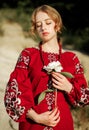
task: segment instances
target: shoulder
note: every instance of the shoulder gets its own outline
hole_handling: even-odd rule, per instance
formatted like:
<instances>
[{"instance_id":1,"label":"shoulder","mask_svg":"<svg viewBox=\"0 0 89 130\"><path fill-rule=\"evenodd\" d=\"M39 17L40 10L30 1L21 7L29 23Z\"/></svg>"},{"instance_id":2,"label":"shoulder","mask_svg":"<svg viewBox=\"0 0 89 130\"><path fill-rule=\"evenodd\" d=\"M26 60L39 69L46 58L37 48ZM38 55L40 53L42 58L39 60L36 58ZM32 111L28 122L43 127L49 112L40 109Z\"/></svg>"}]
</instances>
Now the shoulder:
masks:
<instances>
[{"instance_id":1,"label":"shoulder","mask_svg":"<svg viewBox=\"0 0 89 130\"><path fill-rule=\"evenodd\" d=\"M63 50L62 53L62 58L65 60L70 61L76 63L81 62L76 52L69 50Z\"/></svg>"},{"instance_id":2,"label":"shoulder","mask_svg":"<svg viewBox=\"0 0 89 130\"><path fill-rule=\"evenodd\" d=\"M75 52L68 50L64 50L64 48L62 51L62 55L66 57L73 58L77 57L76 53L73 53Z\"/></svg>"},{"instance_id":3,"label":"shoulder","mask_svg":"<svg viewBox=\"0 0 89 130\"><path fill-rule=\"evenodd\" d=\"M35 47L25 48L21 51L21 55L29 55L29 56L34 54L38 52L39 52L39 47L37 46Z\"/></svg>"},{"instance_id":4,"label":"shoulder","mask_svg":"<svg viewBox=\"0 0 89 130\"><path fill-rule=\"evenodd\" d=\"M22 50L18 58L16 67L24 68L28 68L26 66L28 65L30 60L31 60L32 57L35 57L34 54L38 54L37 53L39 49L36 47L32 47L30 48L26 48Z\"/></svg>"}]
</instances>

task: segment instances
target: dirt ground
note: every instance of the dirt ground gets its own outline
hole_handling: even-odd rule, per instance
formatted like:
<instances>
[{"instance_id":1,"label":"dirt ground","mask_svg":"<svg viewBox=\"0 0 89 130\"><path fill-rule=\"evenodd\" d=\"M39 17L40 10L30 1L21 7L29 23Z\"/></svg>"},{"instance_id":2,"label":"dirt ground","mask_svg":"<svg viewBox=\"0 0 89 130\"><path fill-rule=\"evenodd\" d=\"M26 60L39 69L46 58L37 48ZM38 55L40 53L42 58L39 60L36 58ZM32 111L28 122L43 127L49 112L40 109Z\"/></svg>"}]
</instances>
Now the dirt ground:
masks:
<instances>
[{"instance_id":1,"label":"dirt ground","mask_svg":"<svg viewBox=\"0 0 89 130\"><path fill-rule=\"evenodd\" d=\"M3 23L5 24L2 24L2 30L4 31L4 35L1 37L0 38L0 130L18 130L18 124L11 120L6 112L4 104L4 96L5 92L6 84L9 78L9 76L11 72L14 68L18 57L20 52L24 47L28 47L37 45L37 43L31 39L29 38L25 38L21 27L16 23L11 24L7 23ZM79 56L80 59L82 64L83 64L85 71L85 75L88 82L89 78L89 55L86 55L76 51L75 53ZM85 123L83 120L83 125L79 127L78 128L75 124L75 130L89 130L89 124L88 120L85 120ZM78 115L74 112L75 118L74 116L74 120L77 116ZM80 114L81 116L81 113ZM80 119L79 120L80 122Z\"/></svg>"}]
</instances>

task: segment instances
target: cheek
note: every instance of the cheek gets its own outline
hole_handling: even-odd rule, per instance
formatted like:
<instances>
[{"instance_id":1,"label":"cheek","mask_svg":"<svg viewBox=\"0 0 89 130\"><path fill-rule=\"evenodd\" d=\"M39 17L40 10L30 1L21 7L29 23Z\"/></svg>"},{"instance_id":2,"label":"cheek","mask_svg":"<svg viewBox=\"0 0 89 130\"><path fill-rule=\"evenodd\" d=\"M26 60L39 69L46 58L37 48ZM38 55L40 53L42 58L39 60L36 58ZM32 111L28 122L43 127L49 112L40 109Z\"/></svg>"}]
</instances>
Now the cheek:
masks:
<instances>
[{"instance_id":1,"label":"cheek","mask_svg":"<svg viewBox=\"0 0 89 130\"><path fill-rule=\"evenodd\" d=\"M52 34L56 34L56 32L55 28L49 28L49 29Z\"/></svg>"},{"instance_id":2,"label":"cheek","mask_svg":"<svg viewBox=\"0 0 89 130\"><path fill-rule=\"evenodd\" d=\"M41 30L39 29L36 30L36 31L39 36L41 34Z\"/></svg>"},{"instance_id":3,"label":"cheek","mask_svg":"<svg viewBox=\"0 0 89 130\"><path fill-rule=\"evenodd\" d=\"M42 34L40 30L35 31L37 32L38 37L42 38Z\"/></svg>"},{"instance_id":4,"label":"cheek","mask_svg":"<svg viewBox=\"0 0 89 130\"><path fill-rule=\"evenodd\" d=\"M53 25L49 27L50 31L52 31L52 32L56 30L55 28L55 24L53 27Z\"/></svg>"}]
</instances>

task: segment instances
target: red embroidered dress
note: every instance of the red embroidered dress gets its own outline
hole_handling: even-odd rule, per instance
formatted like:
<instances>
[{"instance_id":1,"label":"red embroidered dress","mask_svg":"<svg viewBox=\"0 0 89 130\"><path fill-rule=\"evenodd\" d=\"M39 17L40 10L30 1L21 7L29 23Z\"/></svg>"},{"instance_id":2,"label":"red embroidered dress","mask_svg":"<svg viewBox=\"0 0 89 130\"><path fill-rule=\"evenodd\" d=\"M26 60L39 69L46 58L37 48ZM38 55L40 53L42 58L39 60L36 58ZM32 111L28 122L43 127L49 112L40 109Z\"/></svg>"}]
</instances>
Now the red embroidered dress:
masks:
<instances>
[{"instance_id":1,"label":"red embroidered dress","mask_svg":"<svg viewBox=\"0 0 89 130\"><path fill-rule=\"evenodd\" d=\"M19 122L19 130L59 130L73 130L73 122L70 110L69 104L76 106L79 106L85 104L89 104L89 94L86 92L89 92L86 81L83 74L83 69L77 57L74 53L70 52L62 52L60 55L60 59L58 54L53 53L49 53L41 51L39 48L25 48L21 53L18 60L15 68L13 72L11 73L10 78L7 85L4 99L5 103L6 110L9 115L14 121ZM43 66L48 64L48 63L53 61L57 61L59 60L60 61L63 67L63 71L69 72L73 74L74 78L68 80L73 84L73 88L70 93L67 93L63 91L58 90L57 95L57 104L60 111L60 120L59 124L55 127L48 127L34 122L29 119L29 121L26 117L26 113L31 107L38 113L40 113L53 109L54 106L55 96L54 92L47 93L44 100L39 104L37 102L39 94L43 91L48 88L49 75L43 70Z\"/></svg>"}]
</instances>

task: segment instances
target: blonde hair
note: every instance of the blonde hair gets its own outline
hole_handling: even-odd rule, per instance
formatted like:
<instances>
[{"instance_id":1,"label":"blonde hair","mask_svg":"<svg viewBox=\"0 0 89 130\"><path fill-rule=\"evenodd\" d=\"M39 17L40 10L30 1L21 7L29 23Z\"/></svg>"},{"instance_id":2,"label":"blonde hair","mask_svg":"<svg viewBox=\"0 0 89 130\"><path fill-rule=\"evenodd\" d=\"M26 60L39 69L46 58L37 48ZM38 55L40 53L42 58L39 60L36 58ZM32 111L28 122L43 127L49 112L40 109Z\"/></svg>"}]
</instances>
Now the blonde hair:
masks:
<instances>
[{"instance_id":1,"label":"blonde hair","mask_svg":"<svg viewBox=\"0 0 89 130\"><path fill-rule=\"evenodd\" d=\"M59 32L61 33L61 30L63 26L62 20L61 16L57 10L50 6L46 5L41 5L43 6L40 6L33 11L31 19L31 30L30 31L32 35L35 35L36 33L36 17L37 13L41 11L47 13L52 19L55 23L55 29Z\"/></svg>"}]
</instances>

